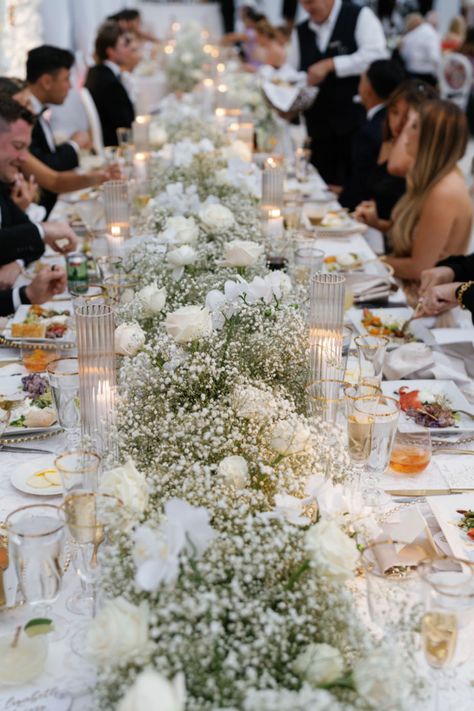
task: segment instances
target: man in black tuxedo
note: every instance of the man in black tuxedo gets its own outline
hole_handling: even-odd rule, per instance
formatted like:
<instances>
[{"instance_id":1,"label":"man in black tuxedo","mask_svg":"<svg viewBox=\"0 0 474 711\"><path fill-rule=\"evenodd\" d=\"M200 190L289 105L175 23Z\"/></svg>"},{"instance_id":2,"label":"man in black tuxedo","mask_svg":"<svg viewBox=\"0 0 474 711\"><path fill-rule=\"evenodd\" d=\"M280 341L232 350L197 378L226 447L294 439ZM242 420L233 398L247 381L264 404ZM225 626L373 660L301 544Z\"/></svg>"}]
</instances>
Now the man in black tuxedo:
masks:
<instances>
[{"instance_id":1,"label":"man in black tuxedo","mask_svg":"<svg viewBox=\"0 0 474 711\"><path fill-rule=\"evenodd\" d=\"M297 26L293 38L289 61L297 69L307 72L309 85L318 87L318 93L312 105L305 113L308 133L311 139L312 161L325 181L330 185L342 186L350 173L351 163L351 144L353 136L364 119L363 108L354 103L360 76L373 61L387 57L385 37L381 23L368 7L360 7L351 2L340 0L299 0L302 6L307 12L310 18Z\"/></svg>"},{"instance_id":2,"label":"man in black tuxedo","mask_svg":"<svg viewBox=\"0 0 474 711\"><path fill-rule=\"evenodd\" d=\"M383 129L386 117L385 102L391 94L405 78L404 71L397 62L390 60L378 60L370 65L368 69L361 77L359 84L359 95L367 114L366 119L355 135L352 142L352 159L351 174L343 187L339 200L343 206L353 210L363 201L373 197L373 175L375 171L383 139Z\"/></svg>"},{"instance_id":3,"label":"man in black tuxedo","mask_svg":"<svg viewBox=\"0 0 474 711\"><path fill-rule=\"evenodd\" d=\"M126 89L121 79L121 70L129 64L129 57L132 50L131 37L124 32L117 22L107 21L99 29L95 44L95 52L97 64L89 69L85 85L91 94L96 106L101 123L104 143L105 147L117 145L117 137L116 130L120 127L130 128L135 117L134 107Z\"/></svg>"},{"instance_id":4,"label":"man in black tuxedo","mask_svg":"<svg viewBox=\"0 0 474 711\"><path fill-rule=\"evenodd\" d=\"M25 265L37 259L43 254L45 242L58 252L72 251L77 245L77 238L67 223L54 222L32 223L27 216L13 201L10 196L10 188L28 154L32 130L35 120L34 115L15 101L8 99L0 99L0 266L0 289L11 286Z\"/></svg>"},{"instance_id":5,"label":"man in black tuxedo","mask_svg":"<svg viewBox=\"0 0 474 711\"><path fill-rule=\"evenodd\" d=\"M74 56L67 50L47 45L43 45L28 51L26 69L28 87L31 93L31 101L33 112L37 115L37 120L33 130L30 149L31 153L54 170L59 171L71 170L77 167L79 163L79 149L90 147L90 138L87 132L80 131L73 134L70 141L56 146L51 127L47 118L47 111L48 105L59 105L64 102L71 87L70 78L70 70L74 61ZM42 191L41 203L46 209L48 215L57 200L57 195L48 191Z\"/></svg>"}]
</instances>

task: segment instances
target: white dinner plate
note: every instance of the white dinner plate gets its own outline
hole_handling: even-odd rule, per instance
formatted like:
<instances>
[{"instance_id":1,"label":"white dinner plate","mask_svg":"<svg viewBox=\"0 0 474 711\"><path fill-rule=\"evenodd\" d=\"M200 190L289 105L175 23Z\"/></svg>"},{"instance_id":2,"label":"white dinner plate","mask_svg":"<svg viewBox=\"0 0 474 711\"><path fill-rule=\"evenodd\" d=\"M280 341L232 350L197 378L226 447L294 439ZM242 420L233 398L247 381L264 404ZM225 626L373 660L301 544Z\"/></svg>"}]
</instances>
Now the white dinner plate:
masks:
<instances>
[{"instance_id":1,"label":"white dinner plate","mask_svg":"<svg viewBox=\"0 0 474 711\"><path fill-rule=\"evenodd\" d=\"M44 338L22 337L13 337L11 334L11 328L12 324L20 324L24 322L31 305L23 304L17 310L13 317L9 319L3 332L3 336L8 340L12 340L16 342L35 343L46 343L50 344L59 343L73 343L75 339L75 334L73 329L70 325L62 338ZM59 303L57 302L48 302L41 305L44 309L51 309L59 312L64 311L68 313L71 320L74 312L70 302ZM62 317L57 317L57 320L62 320ZM52 317L53 321L56 317Z\"/></svg>"},{"instance_id":2,"label":"white dinner plate","mask_svg":"<svg viewBox=\"0 0 474 711\"><path fill-rule=\"evenodd\" d=\"M402 387L408 387L409 391L416 390L423 390L438 395L443 395L449 400L453 410L463 410L468 412L472 412L471 406L454 382L447 380L427 380L409 380L383 381L381 387L384 394L398 399L397 391ZM474 420L467 415L461 413L459 423L456 427L434 428L425 428L415 423L413 419L407 416L405 412L400 412L399 430L403 432L416 432L423 431L427 429L433 434L449 434L458 433L464 431L474 431Z\"/></svg>"},{"instance_id":3,"label":"white dinner plate","mask_svg":"<svg viewBox=\"0 0 474 711\"><path fill-rule=\"evenodd\" d=\"M371 308L370 310L374 316L379 317L384 324L391 324L395 323L401 327L405 321L409 319L413 312L412 308L406 307L395 307L391 308ZM347 315L360 335L364 335L368 332L362 323L363 313L363 309L352 308L348 311ZM399 347L408 341L394 338L390 338L389 348Z\"/></svg>"},{"instance_id":4,"label":"white dinner plate","mask_svg":"<svg viewBox=\"0 0 474 711\"><path fill-rule=\"evenodd\" d=\"M12 473L10 479L13 486L21 492L37 496L57 496L63 493L63 486L51 486L47 488L41 489L33 487L28 483L28 479L37 472L46 469L55 469L54 464L54 457L41 456L18 465Z\"/></svg>"},{"instance_id":5,"label":"white dinner plate","mask_svg":"<svg viewBox=\"0 0 474 711\"><path fill-rule=\"evenodd\" d=\"M474 561L474 541L470 541L465 530L460 528L457 524L462 518L462 515L457 513L457 509L474 510L474 493L465 493L461 494L442 496L428 497L427 501L449 545L454 556L464 559Z\"/></svg>"},{"instance_id":6,"label":"white dinner plate","mask_svg":"<svg viewBox=\"0 0 474 711\"><path fill-rule=\"evenodd\" d=\"M22 387L22 375L0 376L0 396L5 396L5 398L14 400L23 398L26 398L26 393ZM24 435L38 433L53 433L56 431L60 432L61 428L57 422L48 427L17 427L9 425L2 436L17 435ZM11 419L15 420L15 411L13 409ZM40 373L41 376L47 378L46 373ZM55 410L54 401L50 406Z\"/></svg>"}]
</instances>

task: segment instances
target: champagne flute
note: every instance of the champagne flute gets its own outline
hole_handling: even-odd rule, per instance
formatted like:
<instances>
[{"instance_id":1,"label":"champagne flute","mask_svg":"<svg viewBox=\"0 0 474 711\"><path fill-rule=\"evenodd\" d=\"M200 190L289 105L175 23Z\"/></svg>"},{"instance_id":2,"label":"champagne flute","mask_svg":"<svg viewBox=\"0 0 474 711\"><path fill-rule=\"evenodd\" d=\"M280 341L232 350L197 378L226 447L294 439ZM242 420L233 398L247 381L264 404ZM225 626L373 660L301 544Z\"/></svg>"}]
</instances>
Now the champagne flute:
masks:
<instances>
[{"instance_id":1,"label":"champagne flute","mask_svg":"<svg viewBox=\"0 0 474 711\"><path fill-rule=\"evenodd\" d=\"M418 567L418 573L422 583L422 594L424 606L424 613L421 624L422 641L425 658L432 671L434 683L433 709L439 711L445 707L440 702L440 678L447 667L451 666L455 668L471 657L474 634L474 563L449 556L444 556L441 558L424 561Z\"/></svg>"},{"instance_id":2,"label":"champagne flute","mask_svg":"<svg viewBox=\"0 0 474 711\"><path fill-rule=\"evenodd\" d=\"M359 336L354 339L357 348L359 361L359 381L363 384L380 385L382 378L382 374L384 359L389 340L386 336L378 336L364 335Z\"/></svg>"},{"instance_id":3,"label":"champagne flute","mask_svg":"<svg viewBox=\"0 0 474 711\"><path fill-rule=\"evenodd\" d=\"M308 408L310 416L318 417L326 422L343 426L345 414L345 389L350 384L342 380L332 379L320 379L312 382L307 386Z\"/></svg>"}]
</instances>

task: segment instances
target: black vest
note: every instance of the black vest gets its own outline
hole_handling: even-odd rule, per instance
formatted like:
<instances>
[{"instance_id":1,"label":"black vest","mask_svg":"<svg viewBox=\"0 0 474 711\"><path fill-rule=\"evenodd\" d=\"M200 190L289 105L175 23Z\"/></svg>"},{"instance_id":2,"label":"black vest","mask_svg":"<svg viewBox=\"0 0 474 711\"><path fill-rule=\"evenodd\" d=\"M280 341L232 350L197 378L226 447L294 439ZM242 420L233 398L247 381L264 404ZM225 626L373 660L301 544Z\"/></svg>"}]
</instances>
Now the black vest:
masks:
<instances>
[{"instance_id":1,"label":"black vest","mask_svg":"<svg viewBox=\"0 0 474 711\"><path fill-rule=\"evenodd\" d=\"M332 133L340 134L351 133L356 130L364 117L364 112L361 106L353 103L353 98L358 92L359 76L352 76L341 78L331 72L321 84L319 93L314 103L305 114L310 135L316 130L320 133L324 127ZM361 8L349 3L343 2L331 36L325 52L321 52L318 48L316 34L310 29L308 20L299 25L297 29L300 53L300 70L305 71L313 64L324 59L335 57L339 55L350 55L358 49L355 37L355 31L358 18Z\"/></svg>"}]
</instances>

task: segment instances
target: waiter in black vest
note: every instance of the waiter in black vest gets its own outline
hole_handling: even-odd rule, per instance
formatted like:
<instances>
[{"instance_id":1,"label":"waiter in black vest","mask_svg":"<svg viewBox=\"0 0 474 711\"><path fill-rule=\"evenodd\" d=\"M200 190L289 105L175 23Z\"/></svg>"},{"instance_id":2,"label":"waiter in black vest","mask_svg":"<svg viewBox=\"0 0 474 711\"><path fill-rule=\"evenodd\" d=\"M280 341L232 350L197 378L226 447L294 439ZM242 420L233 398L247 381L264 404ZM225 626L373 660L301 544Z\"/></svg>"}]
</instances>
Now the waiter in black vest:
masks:
<instances>
[{"instance_id":1,"label":"waiter in black vest","mask_svg":"<svg viewBox=\"0 0 474 711\"><path fill-rule=\"evenodd\" d=\"M360 76L372 62L387 57L385 36L380 21L368 7L361 7L345 0L299 0L310 17L296 27L293 39L290 60L293 65L308 74L308 84L319 87L319 91L313 105L305 113L308 133L312 141L312 161L328 185L341 186L350 174L352 137L365 117L363 108L353 100L357 96Z\"/></svg>"}]
</instances>

